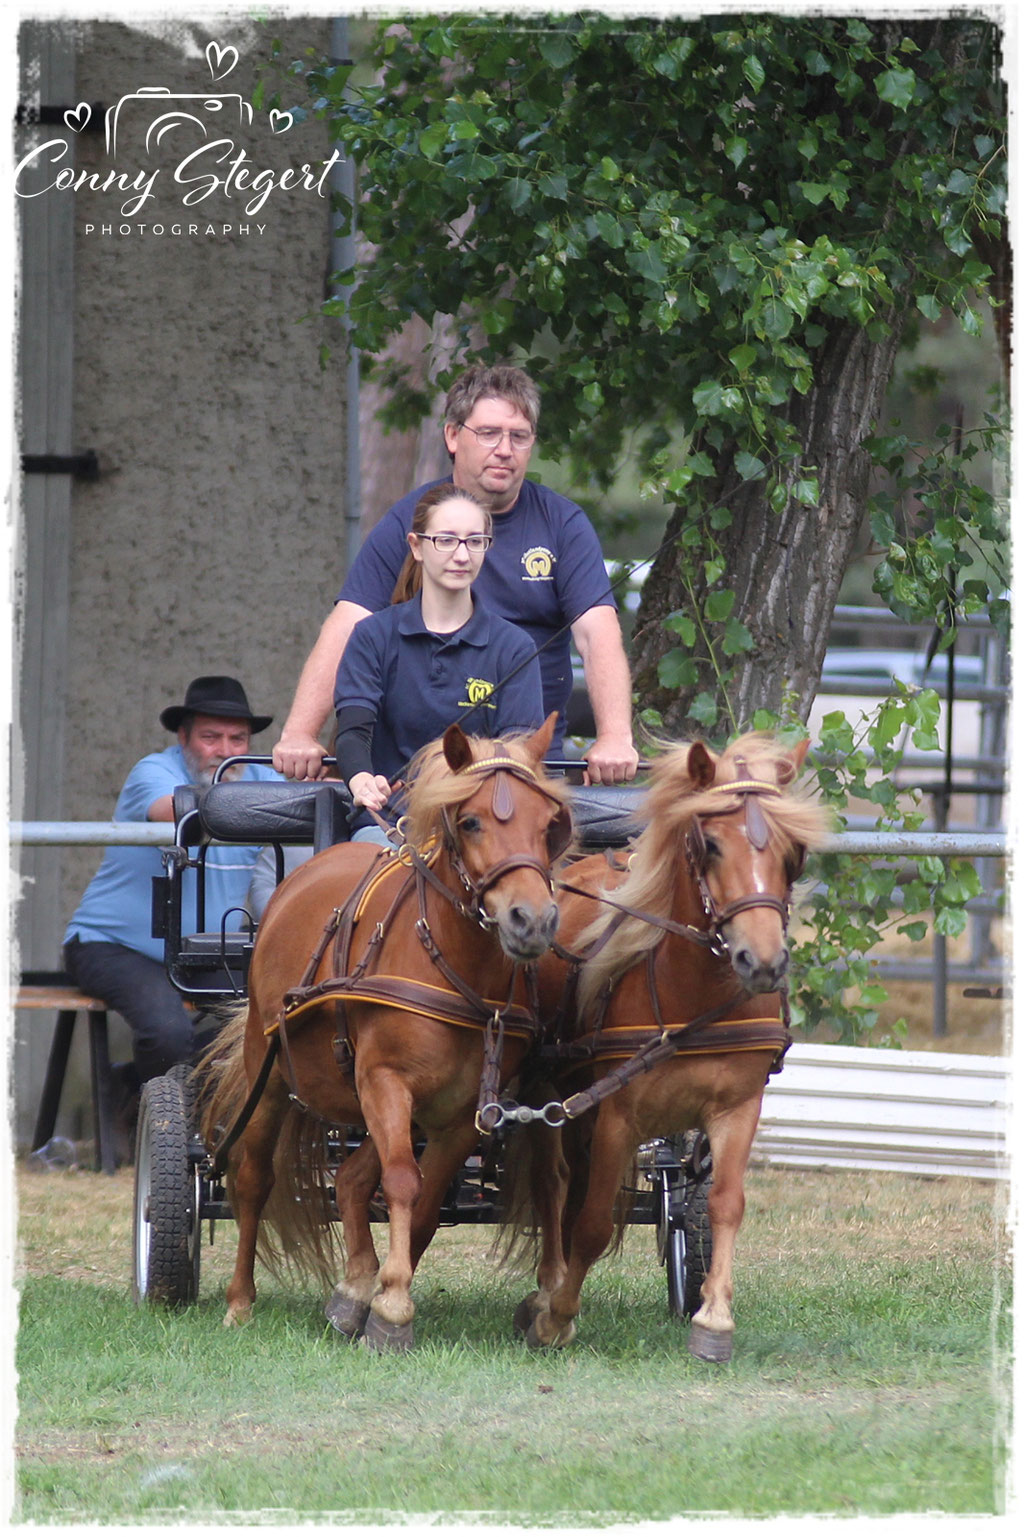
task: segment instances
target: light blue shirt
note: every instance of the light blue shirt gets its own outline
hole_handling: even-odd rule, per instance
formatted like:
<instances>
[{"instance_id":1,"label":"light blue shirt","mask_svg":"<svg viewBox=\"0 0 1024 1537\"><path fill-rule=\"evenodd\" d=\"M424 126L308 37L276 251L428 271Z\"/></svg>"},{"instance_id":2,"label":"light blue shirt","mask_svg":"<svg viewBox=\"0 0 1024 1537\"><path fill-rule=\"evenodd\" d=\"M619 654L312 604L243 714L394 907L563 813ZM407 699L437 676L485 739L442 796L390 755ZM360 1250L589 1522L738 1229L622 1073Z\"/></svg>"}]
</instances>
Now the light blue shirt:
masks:
<instances>
[{"instance_id":1,"label":"light blue shirt","mask_svg":"<svg viewBox=\"0 0 1024 1537\"><path fill-rule=\"evenodd\" d=\"M103 942L119 944L157 960L164 960L164 941L152 936L152 877L164 874L159 850L151 846L113 846L109 848L68 925L64 940L77 936L82 943ZM114 822L142 822L155 801L192 782L180 743L144 757L131 769L114 809ZM211 845L207 851L205 885L205 928L218 930L225 912L245 904L253 864L260 846ZM182 876L182 933L196 930L195 901L196 871L187 869ZM243 780L278 780L281 776L264 765L244 765ZM167 845L173 844L173 825L168 823ZM229 929L243 926L237 919L226 923Z\"/></svg>"}]
</instances>

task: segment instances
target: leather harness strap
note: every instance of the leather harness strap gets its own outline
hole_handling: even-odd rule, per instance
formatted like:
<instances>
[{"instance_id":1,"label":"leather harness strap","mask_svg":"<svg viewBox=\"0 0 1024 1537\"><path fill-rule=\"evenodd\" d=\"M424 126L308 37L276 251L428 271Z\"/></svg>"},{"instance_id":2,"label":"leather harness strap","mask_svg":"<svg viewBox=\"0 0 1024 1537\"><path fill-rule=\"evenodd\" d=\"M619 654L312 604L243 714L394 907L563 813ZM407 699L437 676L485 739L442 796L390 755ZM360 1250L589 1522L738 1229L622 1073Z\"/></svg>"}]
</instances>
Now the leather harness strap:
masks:
<instances>
[{"instance_id":1,"label":"leather harness strap","mask_svg":"<svg viewBox=\"0 0 1024 1537\"><path fill-rule=\"evenodd\" d=\"M493 1000L469 1001L454 991L386 974L373 974L362 978L344 977L327 979L308 990L304 998L288 1011L288 1023L292 1024L306 1012L330 1001L368 1003L403 1009L408 1012L442 1020L446 1023L480 1029L499 1011L506 1018L510 1033L522 1038L533 1038L534 1018L527 1009Z\"/></svg>"},{"instance_id":2,"label":"leather harness strap","mask_svg":"<svg viewBox=\"0 0 1024 1537\"><path fill-rule=\"evenodd\" d=\"M786 1024L779 1020L723 1021L721 1015L745 995L739 994L729 1004L697 1016L691 1021L648 1036L647 1041L622 1063L588 1088L566 1099L561 1106L568 1120L578 1118L636 1077L651 1070L672 1056L680 1054L773 1049L774 1055L768 1070L769 1075L778 1072L792 1039ZM593 1060L623 1054L616 1038L623 1033L630 1033L639 1027L625 1027L625 1032L615 1030L599 1033L595 1042L589 1042Z\"/></svg>"}]
</instances>

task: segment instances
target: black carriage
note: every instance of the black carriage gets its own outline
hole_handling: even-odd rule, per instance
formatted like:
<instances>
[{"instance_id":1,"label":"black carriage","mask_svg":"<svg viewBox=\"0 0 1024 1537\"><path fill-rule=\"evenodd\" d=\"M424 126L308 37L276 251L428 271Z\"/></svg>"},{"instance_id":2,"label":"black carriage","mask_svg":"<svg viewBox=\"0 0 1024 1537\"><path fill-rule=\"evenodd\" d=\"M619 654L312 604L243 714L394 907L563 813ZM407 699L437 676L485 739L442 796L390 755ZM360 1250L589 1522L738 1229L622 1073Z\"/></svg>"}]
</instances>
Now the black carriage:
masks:
<instances>
[{"instance_id":1,"label":"black carriage","mask_svg":"<svg viewBox=\"0 0 1024 1537\"><path fill-rule=\"evenodd\" d=\"M161 851L165 874L154 881L153 932L164 941L167 976L186 1000L214 1024L224 1010L244 1003L257 922L246 908L223 914L217 927L207 928L204 898L206 855L211 843L259 844L274 850L277 880L284 878L287 848L307 846L315 853L347 837L349 800L345 786L330 780L317 783L221 781L204 790L184 786L175 793L174 841ZM183 1065L143 1085L136 1135L132 1271L134 1300L182 1306L198 1295L203 1230L232 1215L223 1179L198 1133L191 1068ZM658 1258L666 1270L670 1311L679 1318L690 1318L698 1308L712 1250L706 1199L713 1175L707 1139L700 1132L646 1143L639 1153L637 1184L623 1192L628 1221L654 1225ZM583 852L623 849L635 829L640 790L636 787L589 787L573 784L572 805L578 845ZM498 1221L503 1133L484 1139L448 1191L441 1213L441 1226ZM362 1129L325 1127L329 1160L339 1161L361 1141ZM196 873L196 930L183 933L183 877L189 869ZM580 764L552 766L578 779ZM246 762L270 762L252 756Z\"/></svg>"}]
</instances>

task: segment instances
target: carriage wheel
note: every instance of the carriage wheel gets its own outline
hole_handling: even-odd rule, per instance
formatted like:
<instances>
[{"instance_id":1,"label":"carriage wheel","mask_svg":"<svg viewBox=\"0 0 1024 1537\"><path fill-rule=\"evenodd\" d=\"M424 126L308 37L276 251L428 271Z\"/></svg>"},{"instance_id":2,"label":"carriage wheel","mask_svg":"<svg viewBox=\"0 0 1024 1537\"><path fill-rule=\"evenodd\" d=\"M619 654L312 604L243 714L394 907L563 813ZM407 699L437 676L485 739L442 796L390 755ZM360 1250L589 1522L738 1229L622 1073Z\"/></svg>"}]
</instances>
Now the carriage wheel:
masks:
<instances>
[{"instance_id":1,"label":"carriage wheel","mask_svg":"<svg viewBox=\"0 0 1024 1537\"><path fill-rule=\"evenodd\" d=\"M656 1230L659 1258L666 1266L670 1310L675 1317L690 1319L701 1305L701 1289L711 1262L711 1233L707 1202L712 1176L710 1149L704 1133L692 1131L672 1142L679 1154L679 1167L663 1168L657 1193L658 1203Z\"/></svg>"},{"instance_id":2,"label":"carriage wheel","mask_svg":"<svg viewBox=\"0 0 1024 1537\"><path fill-rule=\"evenodd\" d=\"M190 1126L184 1086L180 1074L149 1079L142 1089L136 1138L133 1235L133 1298L137 1303L156 1302L172 1306L194 1301L198 1292L200 1252L199 1168L189 1157Z\"/></svg>"}]
</instances>

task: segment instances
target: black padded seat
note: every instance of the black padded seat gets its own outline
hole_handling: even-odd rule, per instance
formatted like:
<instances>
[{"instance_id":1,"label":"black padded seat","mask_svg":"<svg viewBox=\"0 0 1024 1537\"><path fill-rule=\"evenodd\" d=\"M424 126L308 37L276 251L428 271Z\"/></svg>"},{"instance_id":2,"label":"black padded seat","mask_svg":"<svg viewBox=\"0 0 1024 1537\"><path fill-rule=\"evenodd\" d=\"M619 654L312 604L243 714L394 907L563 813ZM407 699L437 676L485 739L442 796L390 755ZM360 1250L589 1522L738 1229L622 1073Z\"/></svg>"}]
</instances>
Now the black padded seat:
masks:
<instances>
[{"instance_id":1,"label":"black padded seat","mask_svg":"<svg viewBox=\"0 0 1024 1537\"><path fill-rule=\"evenodd\" d=\"M571 791L571 804L577 844L581 850L591 851L623 846L644 828L641 806L645 791L643 787L632 785L616 786L574 786Z\"/></svg>"},{"instance_id":2,"label":"black padded seat","mask_svg":"<svg viewBox=\"0 0 1024 1537\"><path fill-rule=\"evenodd\" d=\"M204 834L221 842L303 844L314 843L319 811L344 831L339 835L347 838L347 813L352 801L348 788L339 781L265 781L249 782L242 781L215 784L199 797L199 813Z\"/></svg>"},{"instance_id":3,"label":"black padded seat","mask_svg":"<svg viewBox=\"0 0 1024 1537\"><path fill-rule=\"evenodd\" d=\"M198 835L230 843L310 844L315 842L318 814L336 827L336 838L347 838L347 813L351 800L347 787L336 781L308 782L264 781L224 783L212 786L198 796ZM640 809L645 789L635 785L616 786L572 786L569 794L578 845L588 850L623 846L643 828L644 822Z\"/></svg>"}]
</instances>

